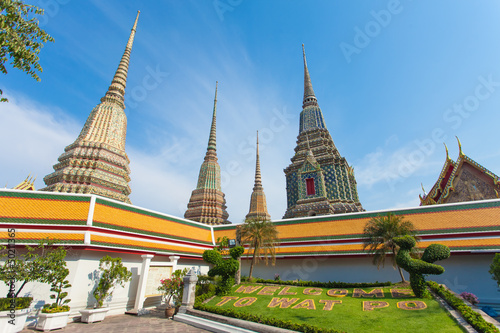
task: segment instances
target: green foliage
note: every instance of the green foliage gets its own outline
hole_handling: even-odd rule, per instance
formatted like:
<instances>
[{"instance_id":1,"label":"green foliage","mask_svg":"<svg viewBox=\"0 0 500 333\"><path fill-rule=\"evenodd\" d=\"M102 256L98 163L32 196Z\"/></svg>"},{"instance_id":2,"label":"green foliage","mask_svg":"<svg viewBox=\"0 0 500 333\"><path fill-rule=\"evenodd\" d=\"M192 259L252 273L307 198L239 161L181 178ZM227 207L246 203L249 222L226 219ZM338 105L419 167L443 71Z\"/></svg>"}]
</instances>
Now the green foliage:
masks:
<instances>
[{"instance_id":1,"label":"green foliage","mask_svg":"<svg viewBox=\"0 0 500 333\"><path fill-rule=\"evenodd\" d=\"M428 281L427 284L434 292L443 298L446 302L460 313L468 323L474 327L478 332L483 333L496 333L500 332L493 324L486 322L480 314L476 312L464 303L464 301L442 286L433 281Z\"/></svg>"},{"instance_id":2,"label":"green foliage","mask_svg":"<svg viewBox=\"0 0 500 333\"><path fill-rule=\"evenodd\" d=\"M20 297L15 299L11 298L0 298L0 311L6 311L10 310L12 306L12 302L15 302L15 309L24 309L29 308L30 305L33 299L33 297Z\"/></svg>"},{"instance_id":3,"label":"green foliage","mask_svg":"<svg viewBox=\"0 0 500 333\"><path fill-rule=\"evenodd\" d=\"M111 296L114 290L112 289L117 285L121 285L123 288L125 283L126 282L130 281L132 274L126 267L124 267L120 257L112 258L107 255L100 259L100 263L99 268L102 273L99 280L97 287L94 289L93 294L97 302L97 307L102 307L105 299Z\"/></svg>"},{"instance_id":4,"label":"green foliage","mask_svg":"<svg viewBox=\"0 0 500 333\"><path fill-rule=\"evenodd\" d=\"M424 252L422 259L413 259L410 254L412 249L416 244L414 237L406 235L408 236L396 237L392 240L400 247L396 259L398 265L410 273L410 284L414 293L418 297L423 297L426 293L426 284L424 274L431 274L438 275L444 273L444 268L441 266L433 264L434 261L446 259L450 256L450 251L448 247L440 244L431 244Z\"/></svg>"},{"instance_id":5,"label":"green foliage","mask_svg":"<svg viewBox=\"0 0 500 333\"><path fill-rule=\"evenodd\" d=\"M51 307L61 308L67 304L72 301L69 299L64 299L68 296L68 292L62 290L72 287L69 281L65 279L69 274L69 269L65 268L67 267L59 266L56 274L54 274L53 279L50 290L56 294L50 296L50 298L56 300ZM66 266L66 262L64 262L64 266ZM64 312L62 311L55 311L58 312ZM69 305L68 310L69 312Z\"/></svg>"},{"instance_id":6,"label":"green foliage","mask_svg":"<svg viewBox=\"0 0 500 333\"><path fill-rule=\"evenodd\" d=\"M404 220L404 216L396 216L390 212L385 216L378 216L373 218L368 221L364 228L364 240L363 249L366 250L373 255L373 264L379 268L385 264L385 258L387 253L392 253L392 263L394 268L398 268L402 281L406 282L400 268L397 266L396 257L398 246L393 242L393 238L408 235L415 235L416 230L412 222Z\"/></svg>"},{"instance_id":7,"label":"green foliage","mask_svg":"<svg viewBox=\"0 0 500 333\"><path fill-rule=\"evenodd\" d=\"M218 284L216 288L217 295L224 295L230 292L231 287L234 283L234 274L238 271L239 265L237 260L245 250L240 246L230 249L229 253L231 258L223 259L220 252L216 250L208 250L204 251L203 256L203 260L208 263L214 265L208 272L208 276L212 277L219 276L221 277L221 281Z\"/></svg>"},{"instance_id":8,"label":"green foliage","mask_svg":"<svg viewBox=\"0 0 500 333\"><path fill-rule=\"evenodd\" d=\"M160 287L157 289L162 292L164 296L167 306L171 305L172 300L175 306L180 305L182 298L183 289L184 285L183 278L188 272L187 267L182 270L179 269L173 272L170 278L160 280Z\"/></svg>"},{"instance_id":9,"label":"green foliage","mask_svg":"<svg viewBox=\"0 0 500 333\"><path fill-rule=\"evenodd\" d=\"M5 64L10 57L12 67L22 70L36 80L41 81L36 71L42 72L43 70L39 63L39 59L38 55L41 50L44 42L54 42L53 38L38 26L38 21L36 15L43 15L43 10L35 6L25 4L19 0L0 0L0 72L7 74ZM0 98L0 102L7 102L6 98ZM0 89L0 96L2 92Z\"/></svg>"},{"instance_id":10,"label":"green foliage","mask_svg":"<svg viewBox=\"0 0 500 333\"><path fill-rule=\"evenodd\" d=\"M67 305L58 305L55 303L51 303L53 304L45 304L42 309L41 312L44 313L53 313L68 312L70 309L71 308Z\"/></svg>"},{"instance_id":11,"label":"green foliage","mask_svg":"<svg viewBox=\"0 0 500 333\"><path fill-rule=\"evenodd\" d=\"M275 280L255 278L251 283L258 283L278 285L288 285L300 287L307 287L330 288L328 289L337 288L364 288L375 287L390 286L393 284L390 282L379 282L377 281L373 283L356 283L338 282L332 281L334 282L304 281L289 281Z\"/></svg>"},{"instance_id":12,"label":"green foliage","mask_svg":"<svg viewBox=\"0 0 500 333\"><path fill-rule=\"evenodd\" d=\"M499 288L500 286L500 253L496 253L493 259L493 262L491 263L489 272L492 276L492 279L496 281Z\"/></svg>"},{"instance_id":13,"label":"green foliage","mask_svg":"<svg viewBox=\"0 0 500 333\"><path fill-rule=\"evenodd\" d=\"M258 263L263 257L267 266L269 258L271 258L273 266L275 264L276 252L276 248L279 244L278 232L275 226L271 221L267 220L250 219L245 221L238 229L238 238L241 238L241 244L243 245L247 244L250 248L248 253L252 255L252 259L250 267L249 278L251 280L254 265Z\"/></svg>"},{"instance_id":14,"label":"green foliage","mask_svg":"<svg viewBox=\"0 0 500 333\"><path fill-rule=\"evenodd\" d=\"M227 236L223 236L222 238L220 237L217 238L216 245L213 249L218 251L219 252L223 255L227 255L229 252L229 240Z\"/></svg>"},{"instance_id":15,"label":"green foliage","mask_svg":"<svg viewBox=\"0 0 500 333\"><path fill-rule=\"evenodd\" d=\"M200 303L195 303L194 308L200 310L218 314L239 319L255 322L262 324L269 325L299 332L314 333L339 333L340 331L335 330L331 329L327 329L316 327L312 325L306 324L294 323L290 321L287 321L276 318L270 318L262 316L239 311L231 309L226 309L218 307L210 306Z\"/></svg>"},{"instance_id":16,"label":"green foliage","mask_svg":"<svg viewBox=\"0 0 500 333\"><path fill-rule=\"evenodd\" d=\"M13 249L9 249L0 256L6 258L5 262L0 267L0 278L8 287L13 279L22 283L15 293L11 295L7 295L7 297L12 296L18 297L24 286L29 282L53 283L54 279L60 274L61 267L66 267L65 257L67 252L62 246L55 249L51 248L57 241L48 238L40 241L38 245L34 247L27 245L26 247L27 253L23 254L14 253ZM12 258L13 253L16 255Z\"/></svg>"}]
</instances>

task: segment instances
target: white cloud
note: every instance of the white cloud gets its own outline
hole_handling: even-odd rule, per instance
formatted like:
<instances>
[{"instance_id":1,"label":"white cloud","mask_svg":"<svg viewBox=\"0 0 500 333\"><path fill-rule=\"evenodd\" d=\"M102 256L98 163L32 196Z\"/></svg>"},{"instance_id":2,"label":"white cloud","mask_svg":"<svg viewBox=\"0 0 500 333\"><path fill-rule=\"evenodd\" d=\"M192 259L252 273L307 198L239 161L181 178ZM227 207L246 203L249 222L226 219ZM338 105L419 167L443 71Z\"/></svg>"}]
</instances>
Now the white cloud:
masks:
<instances>
[{"instance_id":1,"label":"white cloud","mask_svg":"<svg viewBox=\"0 0 500 333\"><path fill-rule=\"evenodd\" d=\"M81 126L77 125L72 119L67 117L59 109L40 105L19 94L5 96L9 99L9 103L1 103L0 114L0 155L2 159L0 166L0 181L10 189L22 181L30 173L38 178L35 184L37 189L44 187L43 177L53 171L52 166L57 162L57 158L63 151L65 146L71 143L75 140Z\"/></svg>"}]
</instances>

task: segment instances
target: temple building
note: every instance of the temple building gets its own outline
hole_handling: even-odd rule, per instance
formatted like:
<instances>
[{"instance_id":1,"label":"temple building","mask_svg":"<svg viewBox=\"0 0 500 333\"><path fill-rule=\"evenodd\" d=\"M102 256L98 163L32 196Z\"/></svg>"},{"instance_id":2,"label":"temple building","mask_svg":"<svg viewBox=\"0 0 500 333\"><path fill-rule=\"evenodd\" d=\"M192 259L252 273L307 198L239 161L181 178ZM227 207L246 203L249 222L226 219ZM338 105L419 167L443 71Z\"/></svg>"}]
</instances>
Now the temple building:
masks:
<instances>
[{"instance_id":1,"label":"temple building","mask_svg":"<svg viewBox=\"0 0 500 333\"><path fill-rule=\"evenodd\" d=\"M34 185L35 180L36 182L36 177L32 177L31 175L27 175L29 176L23 181L14 187L13 189L18 190L36 191L36 189Z\"/></svg>"},{"instance_id":2,"label":"temple building","mask_svg":"<svg viewBox=\"0 0 500 333\"><path fill-rule=\"evenodd\" d=\"M268 214L266 199L264 191L262 184L261 176L260 163L259 153L258 130L257 132L256 155L256 163L255 180L253 190L251 196L249 212L246 216L246 220L270 220L271 218L269 212Z\"/></svg>"},{"instance_id":3,"label":"temple building","mask_svg":"<svg viewBox=\"0 0 500 333\"><path fill-rule=\"evenodd\" d=\"M212 121L207 150L205 157L200 169L197 186L192 192L191 197L187 206L188 208L184 215L185 218L191 220L211 225L228 224L232 223L227 220L229 215L226 210L226 203L225 196L221 189L221 172L216 152L216 116L217 94L217 81L216 84L214 103Z\"/></svg>"},{"instance_id":4,"label":"temple building","mask_svg":"<svg viewBox=\"0 0 500 333\"><path fill-rule=\"evenodd\" d=\"M54 165L54 172L43 178L47 187L40 189L42 191L95 194L125 202L130 203L129 195L131 191L129 186L130 178L129 159L125 151L127 120L125 113L124 97L130 56L140 11L138 12L125 50L111 84L101 102L91 112L81 132L76 141L65 148L65 152L58 158L59 163Z\"/></svg>"},{"instance_id":5,"label":"temple building","mask_svg":"<svg viewBox=\"0 0 500 333\"><path fill-rule=\"evenodd\" d=\"M453 161L449 156L447 148L445 144L446 154L446 159L443 167L438 179L427 195L424 190L424 196L419 195L421 206L439 204L491 199L499 199L500 185L499 177L473 160L462 152L461 144L457 137L459 148L459 155L457 161Z\"/></svg>"},{"instance_id":6,"label":"temple building","mask_svg":"<svg viewBox=\"0 0 500 333\"><path fill-rule=\"evenodd\" d=\"M307 65L304 48L302 44L303 49L304 71L304 87L303 108L300 114L300 125L295 154L291 159L291 164L285 169L287 193L287 210L283 218L288 218L356 212L364 211L358 197L356 182L353 169L339 153L326 127L322 112L314 93Z\"/></svg>"}]
</instances>

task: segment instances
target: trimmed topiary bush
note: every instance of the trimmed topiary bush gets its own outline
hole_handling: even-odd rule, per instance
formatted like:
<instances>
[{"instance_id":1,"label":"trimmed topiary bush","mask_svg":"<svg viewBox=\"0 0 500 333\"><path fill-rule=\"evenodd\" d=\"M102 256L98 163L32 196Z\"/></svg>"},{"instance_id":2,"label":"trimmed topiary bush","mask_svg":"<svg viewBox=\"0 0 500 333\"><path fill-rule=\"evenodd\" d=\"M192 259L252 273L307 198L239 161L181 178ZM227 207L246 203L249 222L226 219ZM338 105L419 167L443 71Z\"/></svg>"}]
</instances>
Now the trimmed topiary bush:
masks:
<instances>
[{"instance_id":1,"label":"trimmed topiary bush","mask_svg":"<svg viewBox=\"0 0 500 333\"><path fill-rule=\"evenodd\" d=\"M423 297L426 293L426 286L424 274L431 274L438 275L444 273L444 267L432 263L438 260L442 260L448 258L450 255L450 251L448 247L440 244L431 244L424 252L422 259L414 259L410 257L411 250L416 244L415 238L411 236L405 236L401 237L395 237L393 240L400 248L396 257L396 263L410 274L410 284L414 294L418 297Z\"/></svg>"},{"instance_id":2,"label":"trimmed topiary bush","mask_svg":"<svg viewBox=\"0 0 500 333\"><path fill-rule=\"evenodd\" d=\"M244 248L240 246L231 249L229 252L231 258L223 259L221 253L216 250L208 250L204 251L203 256L203 260L208 263L215 266L208 271L208 276L212 277L219 276L221 277L221 281L219 283L216 288L216 292L219 296L223 295L227 295L231 290L232 285L234 285L234 277L239 268L239 264L237 259L243 254Z\"/></svg>"}]
</instances>

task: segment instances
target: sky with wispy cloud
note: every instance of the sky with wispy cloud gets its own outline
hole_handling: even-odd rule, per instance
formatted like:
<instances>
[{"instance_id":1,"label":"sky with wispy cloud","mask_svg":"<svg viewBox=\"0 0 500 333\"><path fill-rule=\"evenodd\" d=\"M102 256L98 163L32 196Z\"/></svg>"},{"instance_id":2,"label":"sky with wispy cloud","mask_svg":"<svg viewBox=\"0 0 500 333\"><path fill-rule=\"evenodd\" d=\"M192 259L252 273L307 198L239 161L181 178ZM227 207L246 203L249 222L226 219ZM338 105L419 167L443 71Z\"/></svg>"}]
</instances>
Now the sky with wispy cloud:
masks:
<instances>
[{"instance_id":1,"label":"sky with wispy cloud","mask_svg":"<svg viewBox=\"0 0 500 333\"><path fill-rule=\"evenodd\" d=\"M75 140L90 112L107 90L125 47L137 10L141 11L130 63L126 94L128 125L126 150L131 162L132 204L182 217L195 185L208 142L216 81L218 81L217 150L230 220L240 224L248 212L255 171L255 137L259 129L262 175L269 211L273 220L281 219L286 209L285 168L294 154L303 94L303 68L301 44L305 46L312 83L330 133L340 153L354 167L361 204L367 211L418 206L422 187L429 190L437 179L445 159L444 142L448 146L452 160L458 157L457 135L466 154L496 174L500 174L500 149L498 138L500 111L500 2L491 0L481 1L322 1L269 0L145 1L119 0L95 1L65 0L29 1L47 10L39 23L56 40L44 47L40 55L41 82L36 82L24 73L8 67L8 75L1 75L0 86L10 103L0 103L0 186L13 187L31 174L37 176L36 188L44 188L43 177L49 173L66 146Z\"/></svg>"}]
</instances>

